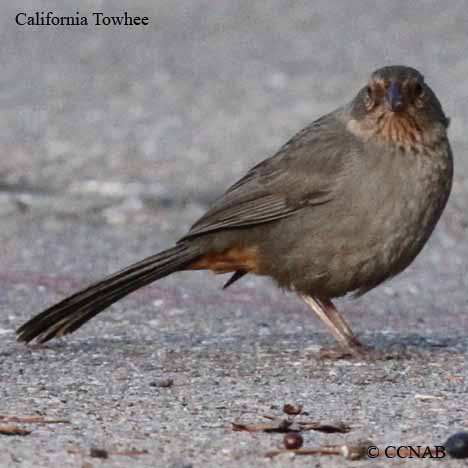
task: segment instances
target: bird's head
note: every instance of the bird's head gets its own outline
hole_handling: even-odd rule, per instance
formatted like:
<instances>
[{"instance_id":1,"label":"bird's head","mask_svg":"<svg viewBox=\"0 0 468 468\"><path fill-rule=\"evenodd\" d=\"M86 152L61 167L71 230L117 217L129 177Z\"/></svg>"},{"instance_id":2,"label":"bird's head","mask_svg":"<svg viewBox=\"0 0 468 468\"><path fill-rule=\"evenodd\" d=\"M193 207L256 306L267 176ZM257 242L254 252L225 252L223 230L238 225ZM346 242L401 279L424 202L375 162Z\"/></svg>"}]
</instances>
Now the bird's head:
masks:
<instances>
[{"instance_id":1,"label":"bird's head","mask_svg":"<svg viewBox=\"0 0 468 468\"><path fill-rule=\"evenodd\" d=\"M446 130L450 120L445 116L440 103L435 94L425 82L423 77L416 69L404 66L388 66L377 70L371 74L369 81L359 92L351 104L351 116L352 120L351 129L357 134L367 139L372 136L380 137L387 141L392 141L401 145L407 143L424 140L424 132L432 131L434 128Z\"/></svg>"}]
</instances>

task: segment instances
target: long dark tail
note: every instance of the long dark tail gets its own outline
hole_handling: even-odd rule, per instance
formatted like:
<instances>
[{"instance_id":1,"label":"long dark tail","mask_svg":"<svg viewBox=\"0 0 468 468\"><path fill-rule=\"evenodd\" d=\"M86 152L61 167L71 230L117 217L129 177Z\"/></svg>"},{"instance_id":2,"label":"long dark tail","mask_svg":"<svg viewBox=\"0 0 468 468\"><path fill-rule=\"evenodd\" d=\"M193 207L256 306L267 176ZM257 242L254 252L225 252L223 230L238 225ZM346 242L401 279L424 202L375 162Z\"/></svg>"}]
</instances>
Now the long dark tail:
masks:
<instances>
[{"instance_id":1,"label":"long dark tail","mask_svg":"<svg viewBox=\"0 0 468 468\"><path fill-rule=\"evenodd\" d=\"M45 342L56 336L61 336L72 332L109 306L132 292L146 285L164 277L174 272L182 270L189 266L201 254L196 247L182 243L132 265L80 291L45 310L28 321L17 330L17 340L28 342L34 340L41 343Z\"/></svg>"}]
</instances>

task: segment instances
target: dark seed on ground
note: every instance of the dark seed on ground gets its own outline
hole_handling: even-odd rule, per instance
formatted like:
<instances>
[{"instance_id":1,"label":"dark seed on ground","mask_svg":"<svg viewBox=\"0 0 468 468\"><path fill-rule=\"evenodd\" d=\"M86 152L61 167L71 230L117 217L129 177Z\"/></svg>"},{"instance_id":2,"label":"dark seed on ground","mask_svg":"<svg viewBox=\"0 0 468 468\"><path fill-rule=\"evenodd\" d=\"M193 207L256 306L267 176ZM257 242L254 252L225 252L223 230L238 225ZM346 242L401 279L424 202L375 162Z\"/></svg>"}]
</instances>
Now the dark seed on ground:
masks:
<instances>
[{"instance_id":1,"label":"dark seed on ground","mask_svg":"<svg viewBox=\"0 0 468 468\"><path fill-rule=\"evenodd\" d=\"M283 439L283 442L286 449L291 450L300 448L303 444L303 438L300 434L292 432L288 433L286 433Z\"/></svg>"},{"instance_id":2,"label":"dark seed on ground","mask_svg":"<svg viewBox=\"0 0 468 468\"><path fill-rule=\"evenodd\" d=\"M458 432L448 438L444 445L445 448L450 456L454 458L468 458L468 432Z\"/></svg>"},{"instance_id":3,"label":"dark seed on ground","mask_svg":"<svg viewBox=\"0 0 468 468\"><path fill-rule=\"evenodd\" d=\"M91 448L90 451L90 456L96 458L100 458L107 459L109 455L108 451L104 449L98 448Z\"/></svg>"},{"instance_id":4,"label":"dark seed on ground","mask_svg":"<svg viewBox=\"0 0 468 468\"><path fill-rule=\"evenodd\" d=\"M301 413L302 411L302 407L301 405L285 404L283 407L283 411L285 414L292 415L297 415Z\"/></svg>"}]
</instances>

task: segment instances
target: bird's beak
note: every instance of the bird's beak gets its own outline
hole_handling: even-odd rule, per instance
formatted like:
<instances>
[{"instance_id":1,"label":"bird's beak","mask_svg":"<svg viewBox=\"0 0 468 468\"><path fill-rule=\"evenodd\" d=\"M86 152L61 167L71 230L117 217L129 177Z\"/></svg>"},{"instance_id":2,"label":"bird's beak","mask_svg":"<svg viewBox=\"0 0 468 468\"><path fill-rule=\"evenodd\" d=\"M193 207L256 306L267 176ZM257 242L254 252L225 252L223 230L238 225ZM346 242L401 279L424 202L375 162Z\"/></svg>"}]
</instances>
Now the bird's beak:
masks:
<instances>
[{"instance_id":1,"label":"bird's beak","mask_svg":"<svg viewBox=\"0 0 468 468\"><path fill-rule=\"evenodd\" d=\"M388 87L385 93L385 99L390 108L394 112L400 111L403 109L404 105L402 97L397 84L393 80Z\"/></svg>"}]
</instances>

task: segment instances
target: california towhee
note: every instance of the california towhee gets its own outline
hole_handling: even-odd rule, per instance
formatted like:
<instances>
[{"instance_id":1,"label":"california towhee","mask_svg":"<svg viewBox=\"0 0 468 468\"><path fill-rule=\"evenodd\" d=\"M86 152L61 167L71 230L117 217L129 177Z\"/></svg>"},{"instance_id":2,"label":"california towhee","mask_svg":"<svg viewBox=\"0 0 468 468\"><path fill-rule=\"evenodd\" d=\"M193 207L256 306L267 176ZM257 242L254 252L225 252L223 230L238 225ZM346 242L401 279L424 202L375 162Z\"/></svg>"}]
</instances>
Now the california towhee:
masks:
<instances>
[{"instance_id":1,"label":"california towhee","mask_svg":"<svg viewBox=\"0 0 468 468\"><path fill-rule=\"evenodd\" d=\"M128 267L50 307L21 326L17 332L19 340L45 342L53 337L70 333L112 304L135 290L177 271L206 269L218 273L233 273L225 288L248 273L270 276L281 287L296 292L324 322L346 353L361 356L365 350L330 300L350 292L361 295L405 269L419 253L431 234L446 204L451 189L453 169L452 153L447 136L448 119L434 93L417 70L403 66L388 66L373 72L368 82L350 103L320 118L299 132L274 155L255 166L214 204L173 247Z\"/></svg>"}]
</instances>

